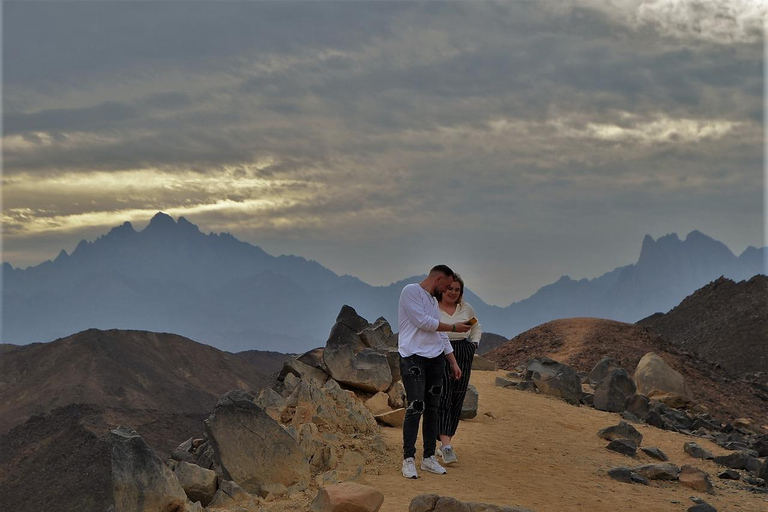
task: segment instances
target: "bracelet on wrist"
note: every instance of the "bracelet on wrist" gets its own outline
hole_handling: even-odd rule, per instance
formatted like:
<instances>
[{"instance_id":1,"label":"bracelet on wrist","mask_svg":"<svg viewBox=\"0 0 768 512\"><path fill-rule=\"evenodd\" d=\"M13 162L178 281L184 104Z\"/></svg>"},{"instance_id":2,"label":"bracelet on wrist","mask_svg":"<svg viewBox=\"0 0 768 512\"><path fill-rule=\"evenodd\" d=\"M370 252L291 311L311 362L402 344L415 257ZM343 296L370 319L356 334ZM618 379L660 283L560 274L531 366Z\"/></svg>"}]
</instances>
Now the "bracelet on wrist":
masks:
<instances>
[{"instance_id":1,"label":"bracelet on wrist","mask_svg":"<svg viewBox=\"0 0 768 512\"><path fill-rule=\"evenodd\" d=\"M456 327L455 324L452 324L452 332L455 332L456 331Z\"/></svg>"}]
</instances>

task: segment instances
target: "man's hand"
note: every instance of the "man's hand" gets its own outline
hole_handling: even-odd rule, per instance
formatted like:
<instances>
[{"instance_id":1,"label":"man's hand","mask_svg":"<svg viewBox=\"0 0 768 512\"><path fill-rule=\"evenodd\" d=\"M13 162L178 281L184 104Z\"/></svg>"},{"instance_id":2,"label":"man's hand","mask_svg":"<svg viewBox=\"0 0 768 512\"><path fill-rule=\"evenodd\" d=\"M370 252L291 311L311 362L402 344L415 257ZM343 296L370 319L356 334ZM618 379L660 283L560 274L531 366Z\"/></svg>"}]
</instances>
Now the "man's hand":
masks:
<instances>
[{"instance_id":1,"label":"man's hand","mask_svg":"<svg viewBox=\"0 0 768 512\"><path fill-rule=\"evenodd\" d=\"M452 362L451 367L452 372L454 380L458 380L460 379L462 374L461 370L458 365L459 364L453 363Z\"/></svg>"},{"instance_id":2,"label":"man's hand","mask_svg":"<svg viewBox=\"0 0 768 512\"><path fill-rule=\"evenodd\" d=\"M455 324L454 325L454 332L465 333L463 332L467 332L473 327L465 323L457 323Z\"/></svg>"}]
</instances>

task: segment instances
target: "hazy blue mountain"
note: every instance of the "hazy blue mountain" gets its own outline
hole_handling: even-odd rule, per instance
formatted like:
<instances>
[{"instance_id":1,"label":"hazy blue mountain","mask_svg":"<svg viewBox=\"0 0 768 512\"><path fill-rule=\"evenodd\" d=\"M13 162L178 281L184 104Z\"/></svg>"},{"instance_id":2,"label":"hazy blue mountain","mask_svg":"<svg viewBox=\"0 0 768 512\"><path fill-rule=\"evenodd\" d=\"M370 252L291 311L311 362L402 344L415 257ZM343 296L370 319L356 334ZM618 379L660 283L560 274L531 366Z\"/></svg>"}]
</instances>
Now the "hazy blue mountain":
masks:
<instances>
[{"instance_id":1,"label":"hazy blue mountain","mask_svg":"<svg viewBox=\"0 0 768 512\"><path fill-rule=\"evenodd\" d=\"M403 285L422 279L418 275L387 286L373 287L354 277L337 275L316 262L293 256L272 256L256 246L238 240L229 234L205 234L181 216L176 222L169 216L159 212L144 230L138 232L127 222L92 242L82 241L70 255L63 250L55 260L21 270L3 263L3 321L1 342L20 344L50 340L87 329L134 329L174 333L230 351L257 349L296 352L323 345L341 306L348 303L371 322L382 315L397 329L397 301ZM595 279L574 280L565 276L526 299L503 308L488 305L468 289L465 298L473 304L485 331L511 337L531 327L559 317L590 316L633 322L659 311L666 312L698 288L722 275L738 281L765 272L766 249L749 248L738 258L722 243L695 231L682 240L674 234L654 240L646 235L637 263L615 269Z\"/></svg>"}]
</instances>

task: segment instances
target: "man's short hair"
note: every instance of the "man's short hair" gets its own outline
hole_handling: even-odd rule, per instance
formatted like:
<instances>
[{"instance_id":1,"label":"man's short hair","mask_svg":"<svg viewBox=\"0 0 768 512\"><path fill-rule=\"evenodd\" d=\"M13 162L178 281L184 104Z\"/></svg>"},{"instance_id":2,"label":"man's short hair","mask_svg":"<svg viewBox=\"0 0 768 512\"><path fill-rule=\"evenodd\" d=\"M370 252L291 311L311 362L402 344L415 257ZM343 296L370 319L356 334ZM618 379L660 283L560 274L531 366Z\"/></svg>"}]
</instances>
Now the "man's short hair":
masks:
<instances>
[{"instance_id":1,"label":"man's short hair","mask_svg":"<svg viewBox=\"0 0 768 512\"><path fill-rule=\"evenodd\" d=\"M446 265L442 264L433 267L430 271L430 275L438 272L448 277L452 277L455 273L454 272L451 268Z\"/></svg>"}]
</instances>

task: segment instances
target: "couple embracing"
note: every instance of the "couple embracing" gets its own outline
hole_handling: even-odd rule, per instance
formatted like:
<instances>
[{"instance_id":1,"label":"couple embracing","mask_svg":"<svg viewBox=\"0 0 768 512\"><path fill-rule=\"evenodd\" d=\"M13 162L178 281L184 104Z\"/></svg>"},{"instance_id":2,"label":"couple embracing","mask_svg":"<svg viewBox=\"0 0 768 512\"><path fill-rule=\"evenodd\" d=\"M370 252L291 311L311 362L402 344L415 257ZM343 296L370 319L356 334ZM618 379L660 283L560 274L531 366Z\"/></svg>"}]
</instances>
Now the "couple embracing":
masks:
<instances>
[{"instance_id":1,"label":"couple embracing","mask_svg":"<svg viewBox=\"0 0 768 512\"><path fill-rule=\"evenodd\" d=\"M464 281L446 265L436 265L422 282L406 285L401 293L398 312L400 366L408 403L403 426L403 477L418 478L415 460L419 424L422 419L423 454L421 470L443 475L447 471L435 457L438 436L441 442L441 455L444 465L457 462L457 457L450 443L456 431L463 401L468 387L473 357L480 340L481 330L471 306L463 301Z\"/></svg>"}]
</instances>

